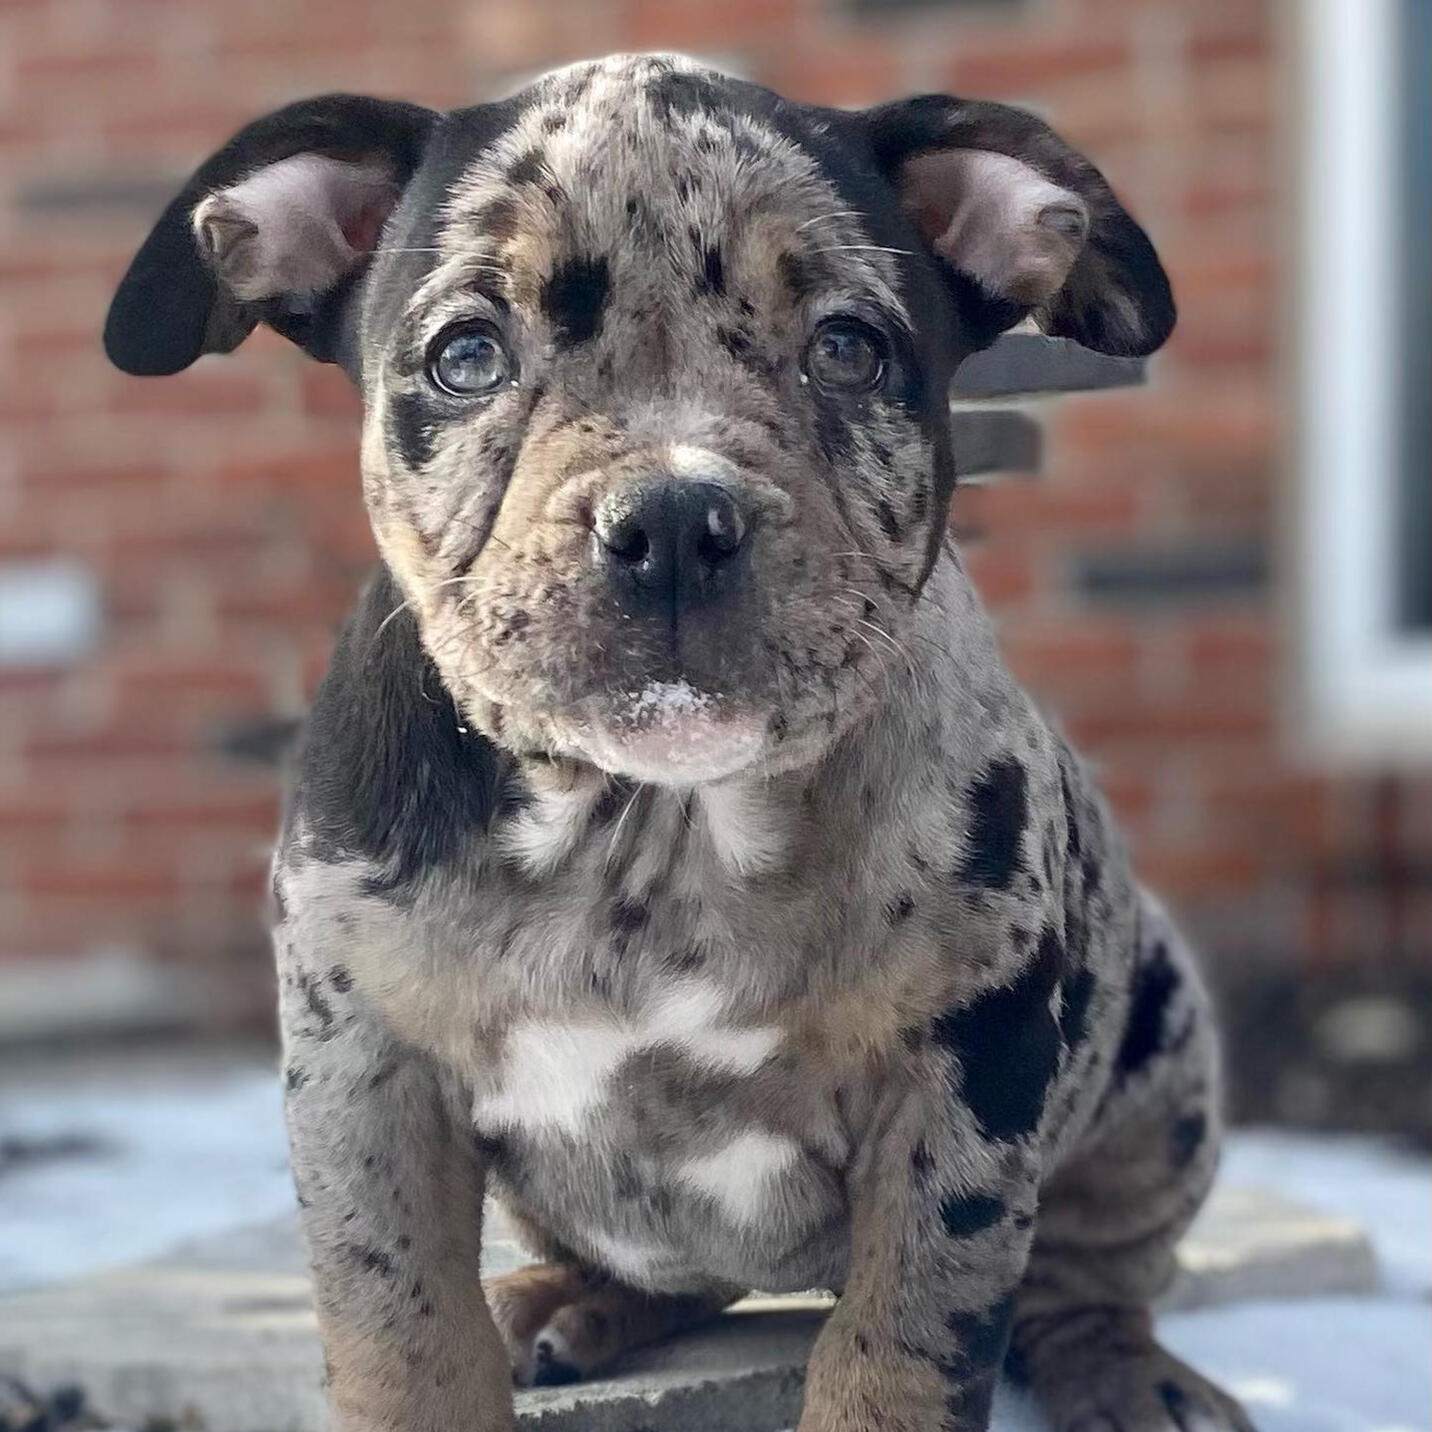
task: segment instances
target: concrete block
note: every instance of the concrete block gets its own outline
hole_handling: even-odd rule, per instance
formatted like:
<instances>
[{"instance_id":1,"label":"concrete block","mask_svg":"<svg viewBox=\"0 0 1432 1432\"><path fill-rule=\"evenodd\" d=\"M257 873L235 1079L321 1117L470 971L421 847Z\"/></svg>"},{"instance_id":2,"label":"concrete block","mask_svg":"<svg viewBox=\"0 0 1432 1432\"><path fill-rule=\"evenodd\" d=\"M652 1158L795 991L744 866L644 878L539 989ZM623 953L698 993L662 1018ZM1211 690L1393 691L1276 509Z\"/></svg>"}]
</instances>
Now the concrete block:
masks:
<instances>
[{"instance_id":1,"label":"concrete block","mask_svg":"<svg viewBox=\"0 0 1432 1432\"><path fill-rule=\"evenodd\" d=\"M103 1413L135 1426L160 1417L214 1432L317 1432L326 1427L316 1329L296 1226L283 1220L182 1247L160 1263L0 1299L0 1370L42 1387L77 1381ZM747 1299L703 1332L636 1352L603 1381L519 1394L519 1426L550 1432L778 1432L796 1420L805 1359L831 1299L813 1296ZM1371 1245L1358 1227L1260 1190L1228 1188L1216 1194L1183 1246L1169 1307L1203 1307L1237 1300L1368 1292L1377 1284ZM509 1227L493 1216L486 1233L488 1271L503 1271L524 1259Z\"/></svg>"}]
</instances>

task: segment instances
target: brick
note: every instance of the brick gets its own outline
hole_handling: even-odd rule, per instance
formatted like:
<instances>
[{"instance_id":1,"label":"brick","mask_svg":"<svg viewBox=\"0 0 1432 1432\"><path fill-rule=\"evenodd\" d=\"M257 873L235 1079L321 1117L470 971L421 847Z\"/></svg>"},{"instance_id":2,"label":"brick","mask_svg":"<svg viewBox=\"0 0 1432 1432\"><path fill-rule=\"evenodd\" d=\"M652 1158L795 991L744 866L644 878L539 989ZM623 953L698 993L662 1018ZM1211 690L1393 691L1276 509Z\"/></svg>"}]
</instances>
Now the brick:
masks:
<instances>
[{"instance_id":1,"label":"brick","mask_svg":"<svg viewBox=\"0 0 1432 1432\"><path fill-rule=\"evenodd\" d=\"M179 826L188 829L219 826L242 829L246 834L257 833L263 837L271 836L277 827L279 804L277 793L267 781L264 789L254 792L247 790L229 793L226 799L219 800L208 790L197 792L187 801L159 801L124 812L125 823L139 831L158 826Z\"/></svg>"},{"instance_id":2,"label":"brick","mask_svg":"<svg viewBox=\"0 0 1432 1432\"><path fill-rule=\"evenodd\" d=\"M283 489L299 484L339 488L357 493L360 473L357 435L337 446L252 459L239 458L219 464L215 472L220 482L237 486L273 486Z\"/></svg>"},{"instance_id":3,"label":"brick","mask_svg":"<svg viewBox=\"0 0 1432 1432\"><path fill-rule=\"evenodd\" d=\"M1114 703L1110 709L1098 713L1088 712L1071 716L1069 724L1076 741L1098 751L1122 742L1162 747L1166 750L1195 747L1199 743L1221 744L1229 740L1264 744L1272 728L1272 714L1267 700L1252 699L1237 705L1205 702L1166 706L1130 702L1122 693L1111 693Z\"/></svg>"},{"instance_id":4,"label":"brick","mask_svg":"<svg viewBox=\"0 0 1432 1432\"><path fill-rule=\"evenodd\" d=\"M792 32L802 7L799 0L730 0L718 5L705 0L623 0L618 11L618 34L621 47L683 50L715 56L729 55L733 50L756 44L775 47L794 38Z\"/></svg>"},{"instance_id":5,"label":"brick","mask_svg":"<svg viewBox=\"0 0 1432 1432\"><path fill-rule=\"evenodd\" d=\"M903 58L893 45L874 37L858 46L827 46L805 45L771 49L754 68L753 79L769 88L803 102L849 106L874 104L900 91L904 67Z\"/></svg>"},{"instance_id":6,"label":"brick","mask_svg":"<svg viewBox=\"0 0 1432 1432\"><path fill-rule=\"evenodd\" d=\"M301 401L304 414L320 418L340 418L356 422L361 417L362 405L350 379L334 365L305 365L300 381Z\"/></svg>"},{"instance_id":7,"label":"brick","mask_svg":"<svg viewBox=\"0 0 1432 1432\"><path fill-rule=\"evenodd\" d=\"M1006 633L1003 647L1017 676L1036 685L1046 685L1062 690L1070 680L1116 681L1127 682L1135 677L1140 663L1141 641L1125 624L1071 619L1029 619Z\"/></svg>"},{"instance_id":8,"label":"brick","mask_svg":"<svg viewBox=\"0 0 1432 1432\"><path fill-rule=\"evenodd\" d=\"M1187 623L1184 638L1193 679L1271 671L1276 653L1276 643L1270 621L1265 614L1204 613Z\"/></svg>"},{"instance_id":9,"label":"brick","mask_svg":"<svg viewBox=\"0 0 1432 1432\"><path fill-rule=\"evenodd\" d=\"M965 555L966 569L976 589L990 606L997 609L1007 607L1028 596L1035 590L1036 582L1033 567L1027 554L992 544L969 551Z\"/></svg>"},{"instance_id":10,"label":"brick","mask_svg":"<svg viewBox=\"0 0 1432 1432\"><path fill-rule=\"evenodd\" d=\"M265 391L262 382L249 374L205 366L160 380L136 378L117 382L112 400L113 410L164 417L208 416L218 414L257 414L264 405Z\"/></svg>"},{"instance_id":11,"label":"brick","mask_svg":"<svg viewBox=\"0 0 1432 1432\"><path fill-rule=\"evenodd\" d=\"M121 79L126 85L147 84L157 75L160 57L151 50L124 50L111 42L95 48L67 46L19 53L14 60L14 74L19 84L53 84L76 79L89 82L99 79L110 81Z\"/></svg>"},{"instance_id":12,"label":"brick","mask_svg":"<svg viewBox=\"0 0 1432 1432\"><path fill-rule=\"evenodd\" d=\"M1257 131L1265 134L1273 119L1274 87L1270 82L1268 67L1259 57L1229 59L1197 66L1191 71L1193 122L1212 133Z\"/></svg>"},{"instance_id":13,"label":"brick","mask_svg":"<svg viewBox=\"0 0 1432 1432\"><path fill-rule=\"evenodd\" d=\"M1002 44L971 44L959 46L951 58L944 82L951 92L989 98L1024 97L1030 93L1092 74L1107 82L1108 72L1128 66L1132 54L1127 40L1116 34L1089 37L1075 33L1033 33L1019 28Z\"/></svg>"},{"instance_id":14,"label":"brick","mask_svg":"<svg viewBox=\"0 0 1432 1432\"><path fill-rule=\"evenodd\" d=\"M1140 485L1132 482L1066 482L1056 480L1042 483L1010 481L990 485L983 494L980 517L983 526L991 532L1016 531L1024 537L1047 534L1062 537L1130 535L1138 528L1142 504Z\"/></svg>"},{"instance_id":15,"label":"brick","mask_svg":"<svg viewBox=\"0 0 1432 1432\"><path fill-rule=\"evenodd\" d=\"M1214 895L1247 893L1258 886L1264 868L1255 856L1242 852L1220 851L1170 851L1146 847L1141 851L1139 863L1141 878L1171 901L1193 900Z\"/></svg>"},{"instance_id":16,"label":"brick","mask_svg":"<svg viewBox=\"0 0 1432 1432\"><path fill-rule=\"evenodd\" d=\"M44 866L21 870L16 879L16 886L22 893L32 897L56 899L110 897L139 901L168 899L178 891L180 883L174 871L142 862L115 861L106 863L55 862Z\"/></svg>"}]
</instances>

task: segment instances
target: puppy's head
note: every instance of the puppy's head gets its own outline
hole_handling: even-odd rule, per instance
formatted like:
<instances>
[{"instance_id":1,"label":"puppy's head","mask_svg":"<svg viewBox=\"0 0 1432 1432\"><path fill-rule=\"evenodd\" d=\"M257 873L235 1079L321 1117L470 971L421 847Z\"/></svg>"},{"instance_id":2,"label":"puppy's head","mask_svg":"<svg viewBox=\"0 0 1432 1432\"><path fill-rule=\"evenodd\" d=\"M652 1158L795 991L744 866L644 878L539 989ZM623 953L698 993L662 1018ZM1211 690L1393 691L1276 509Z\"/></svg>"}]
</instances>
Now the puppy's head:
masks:
<instances>
[{"instance_id":1,"label":"puppy's head","mask_svg":"<svg viewBox=\"0 0 1432 1432\"><path fill-rule=\"evenodd\" d=\"M117 293L105 335L113 361L131 373L174 373L206 352L231 350L261 321L350 372L364 394L363 489L381 552L417 617L424 644L466 717L508 749L575 757L632 777L682 784L812 760L880 694L888 671L910 659L902 634L938 547L952 483L946 400L957 363L1023 317L1106 353L1148 353L1174 322L1168 285L1149 242L1092 167L1029 114L937 95L858 112L811 109L673 58L621 57L561 70L507 101L446 114L343 95L293 105L253 124L203 166L159 222Z\"/></svg>"}]
</instances>

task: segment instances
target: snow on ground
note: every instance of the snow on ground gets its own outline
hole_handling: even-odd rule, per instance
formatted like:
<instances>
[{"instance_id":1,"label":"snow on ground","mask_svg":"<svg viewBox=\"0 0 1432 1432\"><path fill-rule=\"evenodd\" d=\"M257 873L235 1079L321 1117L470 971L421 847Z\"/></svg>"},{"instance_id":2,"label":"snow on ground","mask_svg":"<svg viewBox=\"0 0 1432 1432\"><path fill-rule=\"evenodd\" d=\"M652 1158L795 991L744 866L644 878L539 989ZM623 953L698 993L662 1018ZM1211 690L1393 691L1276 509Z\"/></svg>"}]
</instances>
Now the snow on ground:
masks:
<instances>
[{"instance_id":1,"label":"snow on ground","mask_svg":"<svg viewBox=\"0 0 1432 1432\"><path fill-rule=\"evenodd\" d=\"M108 1059L61 1071L42 1065L0 1067L0 1291L32 1286L157 1256L182 1242L280 1216L291 1209L277 1080L271 1060L260 1057L166 1056L135 1061ZM1262 1432L1432 1432L1432 1163L1364 1139L1252 1131L1233 1138L1223 1172L1229 1181L1267 1186L1305 1203L1354 1218L1368 1228L1378 1248L1387 1286L1380 1296L1255 1303L1167 1315L1160 1326L1172 1349L1243 1397ZM1010 1393L1000 1402L999 1432L1045 1432L1027 1405ZM39 1158L45 1141L78 1138L91 1148Z\"/></svg>"},{"instance_id":2,"label":"snow on ground","mask_svg":"<svg viewBox=\"0 0 1432 1432\"><path fill-rule=\"evenodd\" d=\"M61 1069L31 1064L0 1072L0 1293L157 1257L181 1242L282 1215L293 1208L278 1078L273 1060L239 1056L143 1058L132 1061L99 1060ZM44 1157L45 1141L64 1138L94 1143L92 1154Z\"/></svg>"}]
</instances>

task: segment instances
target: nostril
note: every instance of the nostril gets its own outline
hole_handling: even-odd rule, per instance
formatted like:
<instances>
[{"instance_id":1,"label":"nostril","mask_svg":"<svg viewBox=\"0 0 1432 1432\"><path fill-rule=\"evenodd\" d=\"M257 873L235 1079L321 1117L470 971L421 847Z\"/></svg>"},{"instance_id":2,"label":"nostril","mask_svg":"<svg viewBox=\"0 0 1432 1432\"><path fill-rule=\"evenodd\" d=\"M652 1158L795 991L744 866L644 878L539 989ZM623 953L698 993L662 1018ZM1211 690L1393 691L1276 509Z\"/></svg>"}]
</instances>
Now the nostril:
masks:
<instances>
[{"instance_id":1,"label":"nostril","mask_svg":"<svg viewBox=\"0 0 1432 1432\"><path fill-rule=\"evenodd\" d=\"M650 541L644 528L634 522L618 522L605 532L597 532L602 544L611 555L623 562L635 565L645 560L650 552Z\"/></svg>"},{"instance_id":2,"label":"nostril","mask_svg":"<svg viewBox=\"0 0 1432 1432\"><path fill-rule=\"evenodd\" d=\"M724 561L735 555L745 538L745 525L734 502L723 494L707 506L703 528L696 542L696 552L701 559L713 565Z\"/></svg>"},{"instance_id":3,"label":"nostril","mask_svg":"<svg viewBox=\"0 0 1432 1432\"><path fill-rule=\"evenodd\" d=\"M726 534L707 532L701 535L696 545L696 550L699 557L708 563L715 564L726 560L735 554L739 547L739 541Z\"/></svg>"}]
</instances>

